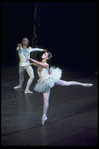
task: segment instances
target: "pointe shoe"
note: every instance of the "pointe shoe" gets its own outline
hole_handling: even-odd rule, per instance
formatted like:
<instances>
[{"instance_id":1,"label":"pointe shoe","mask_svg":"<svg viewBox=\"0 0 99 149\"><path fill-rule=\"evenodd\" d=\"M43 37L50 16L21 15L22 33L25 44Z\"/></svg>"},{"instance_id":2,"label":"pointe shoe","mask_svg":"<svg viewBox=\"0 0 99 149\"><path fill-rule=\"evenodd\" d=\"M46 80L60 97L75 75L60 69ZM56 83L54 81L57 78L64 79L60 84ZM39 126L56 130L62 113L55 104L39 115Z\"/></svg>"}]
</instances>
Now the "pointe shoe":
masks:
<instances>
[{"instance_id":1,"label":"pointe shoe","mask_svg":"<svg viewBox=\"0 0 99 149\"><path fill-rule=\"evenodd\" d=\"M14 89L22 89L22 87L20 86L15 86Z\"/></svg>"},{"instance_id":2,"label":"pointe shoe","mask_svg":"<svg viewBox=\"0 0 99 149\"><path fill-rule=\"evenodd\" d=\"M83 86L88 87L94 86L92 85L94 84L85 83L84 82Z\"/></svg>"},{"instance_id":3,"label":"pointe shoe","mask_svg":"<svg viewBox=\"0 0 99 149\"><path fill-rule=\"evenodd\" d=\"M44 125L44 122L48 119L46 115L42 117L42 125Z\"/></svg>"},{"instance_id":4,"label":"pointe shoe","mask_svg":"<svg viewBox=\"0 0 99 149\"><path fill-rule=\"evenodd\" d=\"M25 92L25 94L29 93L33 93L33 92L29 90L25 90L24 94Z\"/></svg>"}]
</instances>

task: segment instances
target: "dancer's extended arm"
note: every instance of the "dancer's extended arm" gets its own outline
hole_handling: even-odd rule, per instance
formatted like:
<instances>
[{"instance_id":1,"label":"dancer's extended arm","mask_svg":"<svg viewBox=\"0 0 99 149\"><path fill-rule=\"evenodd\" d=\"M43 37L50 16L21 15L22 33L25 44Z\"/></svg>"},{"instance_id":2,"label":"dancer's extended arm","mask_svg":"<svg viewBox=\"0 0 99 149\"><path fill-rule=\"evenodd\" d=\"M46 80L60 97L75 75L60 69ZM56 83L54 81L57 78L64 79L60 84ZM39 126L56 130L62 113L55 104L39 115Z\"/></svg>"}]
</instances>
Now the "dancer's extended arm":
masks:
<instances>
[{"instance_id":1,"label":"dancer's extended arm","mask_svg":"<svg viewBox=\"0 0 99 149\"><path fill-rule=\"evenodd\" d=\"M46 68L48 68L49 65L47 64L43 64L43 63L33 59L29 58L26 60L31 60L32 61L38 65L40 65Z\"/></svg>"},{"instance_id":2,"label":"dancer's extended arm","mask_svg":"<svg viewBox=\"0 0 99 149\"><path fill-rule=\"evenodd\" d=\"M32 66L30 65L39 66L35 63L31 63L28 65Z\"/></svg>"},{"instance_id":3,"label":"dancer's extended arm","mask_svg":"<svg viewBox=\"0 0 99 149\"><path fill-rule=\"evenodd\" d=\"M37 48L33 48L29 47L31 53L32 52L38 51L42 51L46 52L48 50Z\"/></svg>"}]
</instances>

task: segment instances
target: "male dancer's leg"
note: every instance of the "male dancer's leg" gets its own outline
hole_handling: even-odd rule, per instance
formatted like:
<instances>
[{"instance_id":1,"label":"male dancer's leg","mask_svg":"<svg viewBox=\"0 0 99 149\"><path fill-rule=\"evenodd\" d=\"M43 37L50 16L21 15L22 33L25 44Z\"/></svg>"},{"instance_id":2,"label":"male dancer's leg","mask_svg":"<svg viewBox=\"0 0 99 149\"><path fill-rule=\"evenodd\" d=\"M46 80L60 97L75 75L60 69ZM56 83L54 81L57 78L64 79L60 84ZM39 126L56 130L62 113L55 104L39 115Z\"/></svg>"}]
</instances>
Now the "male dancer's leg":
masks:
<instances>
[{"instance_id":1,"label":"male dancer's leg","mask_svg":"<svg viewBox=\"0 0 99 149\"><path fill-rule=\"evenodd\" d=\"M19 67L19 86L14 87L14 89L22 88L22 85L24 81L24 75L25 71L24 67L20 66Z\"/></svg>"},{"instance_id":2,"label":"male dancer's leg","mask_svg":"<svg viewBox=\"0 0 99 149\"><path fill-rule=\"evenodd\" d=\"M26 86L25 93L34 93L30 91L29 90L30 86L34 78L34 72L31 66L29 66L26 70L29 76L29 79Z\"/></svg>"},{"instance_id":3,"label":"male dancer's leg","mask_svg":"<svg viewBox=\"0 0 99 149\"><path fill-rule=\"evenodd\" d=\"M43 111L42 124L43 125L44 125L44 121L47 120L47 116L45 115L47 115L47 111L49 106L49 100L50 92L50 88L47 88L45 92L43 94L44 102Z\"/></svg>"},{"instance_id":4,"label":"male dancer's leg","mask_svg":"<svg viewBox=\"0 0 99 149\"><path fill-rule=\"evenodd\" d=\"M93 84L85 83L83 83L75 81L68 81L60 80L55 83L56 85L65 86L75 85L79 85L87 87L89 87L93 86Z\"/></svg>"}]
</instances>

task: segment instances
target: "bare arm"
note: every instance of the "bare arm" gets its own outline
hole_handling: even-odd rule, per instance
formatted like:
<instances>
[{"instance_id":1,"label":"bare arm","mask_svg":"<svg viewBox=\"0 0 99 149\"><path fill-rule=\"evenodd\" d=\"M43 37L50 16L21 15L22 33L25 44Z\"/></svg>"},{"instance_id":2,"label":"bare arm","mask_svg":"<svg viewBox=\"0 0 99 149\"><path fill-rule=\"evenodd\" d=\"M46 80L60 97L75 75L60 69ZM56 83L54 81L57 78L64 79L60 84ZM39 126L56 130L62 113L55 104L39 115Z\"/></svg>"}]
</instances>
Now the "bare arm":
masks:
<instances>
[{"instance_id":1,"label":"bare arm","mask_svg":"<svg viewBox=\"0 0 99 149\"><path fill-rule=\"evenodd\" d=\"M40 65L46 68L48 68L49 65L47 64L43 64L43 63L33 59L29 58L26 60L31 60L32 61L38 65Z\"/></svg>"},{"instance_id":2,"label":"bare arm","mask_svg":"<svg viewBox=\"0 0 99 149\"><path fill-rule=\"evenodd\" d=\"M30 67L31 65L38 66L36 63L30 63Z\"/></svg>"}]
</instances>

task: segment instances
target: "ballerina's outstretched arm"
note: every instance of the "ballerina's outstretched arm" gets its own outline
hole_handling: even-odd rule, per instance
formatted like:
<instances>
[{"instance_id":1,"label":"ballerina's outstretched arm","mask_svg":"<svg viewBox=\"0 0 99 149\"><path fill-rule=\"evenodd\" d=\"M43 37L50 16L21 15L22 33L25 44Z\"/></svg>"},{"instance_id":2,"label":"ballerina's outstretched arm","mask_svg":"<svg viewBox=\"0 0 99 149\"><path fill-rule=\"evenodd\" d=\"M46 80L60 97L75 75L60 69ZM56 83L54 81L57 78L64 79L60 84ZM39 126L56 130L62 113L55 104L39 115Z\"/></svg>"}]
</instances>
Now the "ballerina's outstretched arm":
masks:
<instances>
[{"instance_id":1,"label":"ballerina's outstretched arm","mask_svg":"<svg viewBox=\"0 0 99 149\"><path fill-rule=\"evenodd\" d=\"M46 68L50 67L49 66L48 64L45 64L36 60L29 58L26 60L31 60L32 61L38 65L40 65Z\"/></svg>"},{"instance_id":2,"label":"ballerina's outstretched arm","mask_svg":"<svg viewBox=\"0 0 99 149\"><path fill-rule=\"evenodd\" d=\"M60 80L55 83L56 85L65 86L75 85L79 85L87 87L89 87L93 86L93 84L85 83L78 82L74 81L68 81Z\"/></svg>"},{"instance_id":3,"label":"ballerina's outstretched arm","mask_svg":"<svg viewBox=\"0 0 99 149\"><path fill-rule=\"evenodd\" d=\"M29 66L34 65L35 66L39 66L35 63L30 63Z\"/></svg>"}]
</instances>

